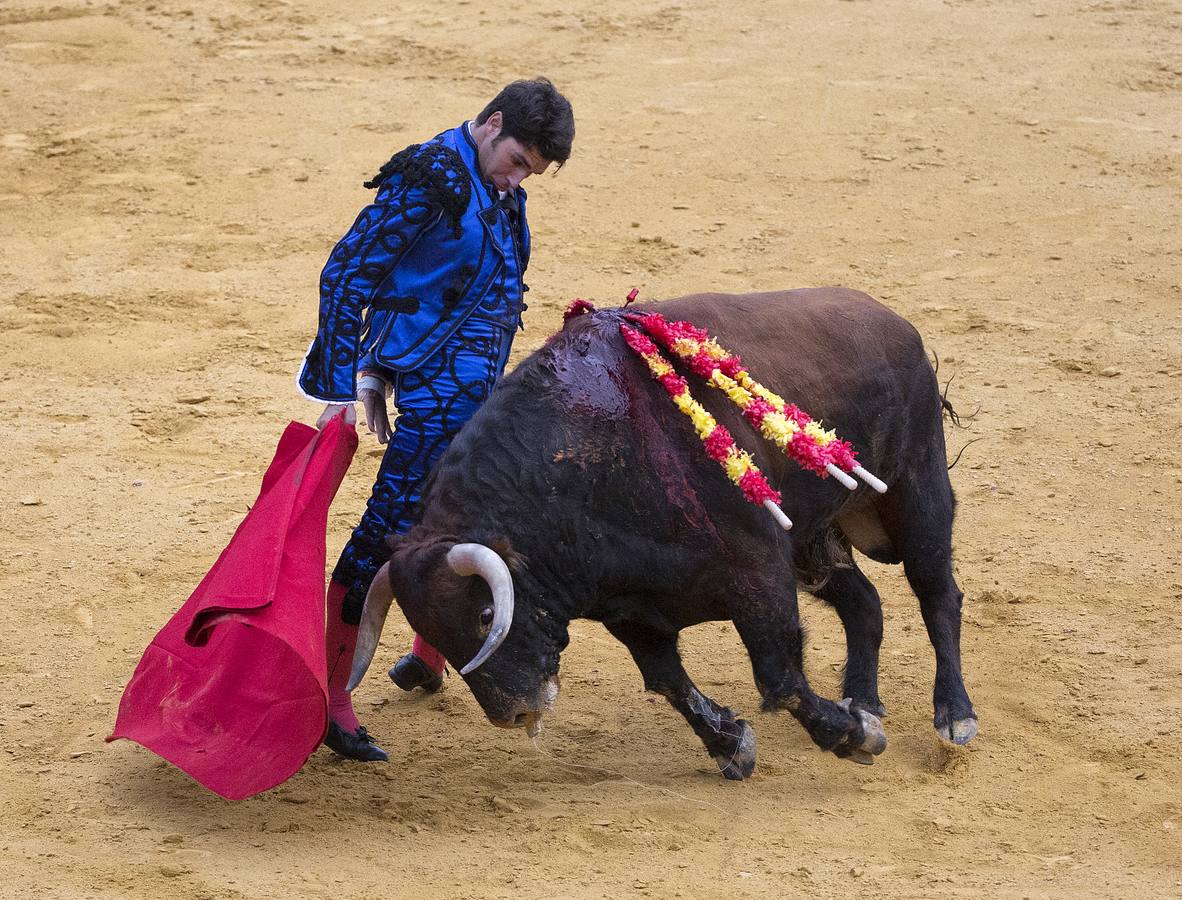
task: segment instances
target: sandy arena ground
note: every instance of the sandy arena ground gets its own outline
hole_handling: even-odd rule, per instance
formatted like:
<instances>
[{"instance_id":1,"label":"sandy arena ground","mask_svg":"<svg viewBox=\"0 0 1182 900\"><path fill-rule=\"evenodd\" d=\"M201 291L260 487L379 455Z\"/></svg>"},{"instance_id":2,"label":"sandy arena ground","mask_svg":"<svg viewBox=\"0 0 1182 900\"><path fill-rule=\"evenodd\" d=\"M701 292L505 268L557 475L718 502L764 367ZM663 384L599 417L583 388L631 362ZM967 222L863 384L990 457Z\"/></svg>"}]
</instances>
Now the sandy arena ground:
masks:
<instances>
[{"instance_id":1,"label":"sandy arena ground","mask_svg":"<svg viewBox=\"0 0 1182 900\"><path fill-rule=\"evenodd\" d=\"M472 897L1182 896L1180 753L1182 390L1182 8L1176 0L754 2L574 3L362 0L335 14L308 0L108 2L5 0L0 11L0 407L3 456L0 544L0 896L25 898ZM391 152L474 115L504 81L548 73L575 103L579 140L566 170L530 182L535 247L527 324L514 359L540 345L574 295L614 306L634 285L649 299L708 289L739 291L840 283L873 293L919 326L971 428L948 431L951 452L976 439L956 468L958 576L966 594L963 653L982 732L966 750L941 744L930 726L933 658L916 605L898 571L870 565L888 607L882 678L891 747L870 769L819 753L789 716L761 716L747 661L731 625L706 625L685 634L686 665L711 695L753 716L761 745L755 778L728 784L677 714L644 692L630 659L599 625L578 622L563 663L564 693L539 742L490 727L458 677L438 696L400 696L377 667L357 693L359 711L393 756L389 765L351 765L320 749L289 783L245 803L224 802L134 743L102 743L139 653L216 557L244 513L284 423L319 412L293 390L293 374L314 330L318 270L368 194L360 185ZM844 644L833 613L805 597L813 684L836 695ZM380 453L367 437L330 516L330 555L358 516ZM407 645L402 622L390 626L377 662L389 665Z\"/></svg>"}]
</instances>

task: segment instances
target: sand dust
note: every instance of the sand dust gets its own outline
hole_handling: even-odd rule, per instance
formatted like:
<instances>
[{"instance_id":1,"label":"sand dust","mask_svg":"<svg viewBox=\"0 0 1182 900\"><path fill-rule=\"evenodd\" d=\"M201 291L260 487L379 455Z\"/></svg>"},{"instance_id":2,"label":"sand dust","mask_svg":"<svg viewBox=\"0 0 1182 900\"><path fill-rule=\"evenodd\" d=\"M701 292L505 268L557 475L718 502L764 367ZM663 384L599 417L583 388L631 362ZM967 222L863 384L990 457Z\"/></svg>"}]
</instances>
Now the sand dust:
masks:
<instances>
[{"instance_id":1,"label":"sand dust","mask_svg":"<svg viewBox=\"0 0 1182 900\"><path fill-rule=\"evenodd\" d=\"M314 4L307 0L106 2L7 0L0 11L0 419L3 445L0 665L0 894L9 897L387 897L1169 896L1182 894L1180 742L1182 331L1182 9L1175 0L720 3L601 4L437 2ZM535 247L527 321L515 358L540 345L574 295L613 306L635 285L647 297L841 283L879 296L920 328L971 427L949 433L953 451L975 438L951 476L959 496L957 572L967 595L962 649L982 732L966 750L941 745L930 726L933 660L916 605L898 571L869 565L888 606L881 679L891 746L871 769L820 754L789 716L761 716L747 661L731 625L705 625L685 634L687 666L706 692L754 717L760 744L755 778L728 784L676 712L646 694L625 651L594 623L578 623L563 662L564 693L539 742L490 727L457 677L436 697L402 697L376 668L358 692L358 707L393 762L360 767L320 750L288 784L246 803L225 803L131 742L104 745L120 692L144 646L208 568L242 517L284 423L318 414L293 388L293 374L314 330L318 270L369 194L360 185L391 152L473 116L504 81L546 72L573 99L580 133L567 169L530 182ZM835 695L844 643L831 611L805 598L813 684ZM379 449L365 442L329 519L334 552L362 507ZM406 627L391 626L378 659L389 665L406 646Z\"/></svg>"}]
</instances>

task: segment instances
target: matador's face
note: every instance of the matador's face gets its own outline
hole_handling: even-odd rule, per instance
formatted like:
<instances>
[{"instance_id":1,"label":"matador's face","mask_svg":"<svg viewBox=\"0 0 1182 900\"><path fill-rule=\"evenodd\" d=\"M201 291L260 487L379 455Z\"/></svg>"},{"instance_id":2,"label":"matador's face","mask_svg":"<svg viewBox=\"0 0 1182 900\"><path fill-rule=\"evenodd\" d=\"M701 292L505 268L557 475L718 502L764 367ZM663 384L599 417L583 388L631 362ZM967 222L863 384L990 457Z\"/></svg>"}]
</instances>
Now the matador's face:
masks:
<instances>
[{"instance_id":1,"label":"matador's face","mask_svg":"<svg viewBox=\"0 0 1182 900\"><path fill-rule=\"evenodd\" d=\"M483 178L490 183L499 191L512 192L530 175L543 173L551 163L535 150L514 138L502 134L502 114L497 110L485 121L482 135L477 145L478 164Z\"/></svg>"}]
</instances>

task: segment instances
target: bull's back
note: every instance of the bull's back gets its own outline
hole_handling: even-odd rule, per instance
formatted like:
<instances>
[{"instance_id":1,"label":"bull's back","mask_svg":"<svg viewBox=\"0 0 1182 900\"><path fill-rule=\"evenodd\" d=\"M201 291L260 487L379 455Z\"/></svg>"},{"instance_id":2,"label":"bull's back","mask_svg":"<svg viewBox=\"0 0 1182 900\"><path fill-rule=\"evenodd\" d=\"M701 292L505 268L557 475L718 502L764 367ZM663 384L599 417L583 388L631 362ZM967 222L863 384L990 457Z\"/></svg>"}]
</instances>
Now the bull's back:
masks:
<instances>
[{"instance_id":1,"label":"bull's back","mask_svg":"<svg viewBox=\"0 0 1182 900\"><path fill-rule=\"evenodd\" d=\"M846 363L846 368L857 369L857 362L880 362L891 365L911 365L925 361L920 336L908 321L865 293L843 287L823 287L747 294L696 294L652 304L650 308L663 314L667 319L687 319L718 337L722 344L756 365L799 377L805 364L832 377L830 361Z\"/></svg>"},{"instance_id":2,"label":"bull's back","mask_svg":"<svg viewBox=\"0 0 1182 900\"><path fill-rule=\"evenodd\" d=\"M863 292L837 287L826 287L751 294L697 294L650 305L670 320L685 319L715 335L723 347L741 356L752 377L840 431L843 422L869 424L894 411L915 420L922 441L931 427L939 425L939 400L934 377L917 330L905 319Z\"/></svg>"}]
</instances>

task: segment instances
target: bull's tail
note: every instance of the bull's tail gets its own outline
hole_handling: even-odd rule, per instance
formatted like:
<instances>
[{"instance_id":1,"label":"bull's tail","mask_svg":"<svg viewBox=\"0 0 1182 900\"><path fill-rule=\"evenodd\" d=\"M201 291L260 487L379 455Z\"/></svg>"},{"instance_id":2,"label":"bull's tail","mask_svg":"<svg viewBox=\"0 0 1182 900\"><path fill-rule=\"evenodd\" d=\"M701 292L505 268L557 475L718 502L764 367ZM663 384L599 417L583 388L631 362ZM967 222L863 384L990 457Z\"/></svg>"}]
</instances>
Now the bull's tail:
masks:
<instances>
[{"instance_id":1,"label":"bull's tail","mask_svg":"<svg viewBox=\"0 0 1182 900\"><path fill-rule=\"evenodd\" d=\"M956 410L948 397L949 390L955 374L945 382L940 392L941 411L942 415L946 415L954 427L961 428L967 428L975 419L980 410L979 405L967 418L967 423ZM977 438L969 441L961 448L956 457L947 467L949 471L955 466L966 448L981 438ZM932 366L934 374L938 377L939 365L939 357L934 350L932 356Z\"/></svg>"},{"instance_id":2,"label":"bull's tail","mask_svg":"<svg viewBox=\"0 0 1182 900\"><path fill-rule=\"evenodd\" d=\"M947 415L949 419L955 427L962 428L968 427L962 420L962 418L953 405L947 398L947 390L951 380L945 386L944 391L941 395L941 404L943 414ZM979 406L968 418L970 424L975 418L979 410Z\"/></svg>"}]
</instances>

